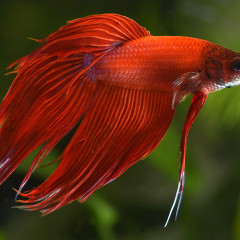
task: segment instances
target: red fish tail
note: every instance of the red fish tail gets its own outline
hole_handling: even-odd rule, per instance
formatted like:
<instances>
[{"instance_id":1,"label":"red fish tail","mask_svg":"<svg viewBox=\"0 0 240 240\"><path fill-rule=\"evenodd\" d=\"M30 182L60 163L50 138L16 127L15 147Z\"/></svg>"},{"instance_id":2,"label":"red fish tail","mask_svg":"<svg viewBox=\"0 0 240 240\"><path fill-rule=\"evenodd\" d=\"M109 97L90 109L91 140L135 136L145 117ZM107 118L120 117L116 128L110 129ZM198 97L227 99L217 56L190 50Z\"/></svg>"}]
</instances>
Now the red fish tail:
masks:
<instances>
[{"instance_id":1,"label":"red fish tail","mask_svg":"<svg viewBox=\"0 0 240 240\"><path fill-rule=\"evenodd\" d=\"M29 55L15 62L17 76L0 107L0 115L3 122L0 131L0 183L2 183L33 150L40 146L40 150L33 161L20 187L20 191L31 175L33 171L60 140L65 135L78 123L81 117L85 115L84 119L70 143L63 153L60 165L46 181L34 190L19 194L30 199L23 201L32 205L25 208L36 209L46 208L45 212L48 213L78 198L83 201L94 191L119 175L135 162L150 153L164 135L171 121L174 112L171 108L171 93L148 93L143 90L130 89L122 87L116 87L97 81L95 76L87 74L92 66L114 48L123 44L128 41L142 37L149 36L149 33L135 22L125 17L113 14L102 14L72 21L48 37L44 39L45 43ZM162 121L163 129L157 132L159 120ZM148 136L148 131L155 134L144 139L143 131ZM144 105L145 109L142 114L140 103ZM159 108L158 116L153 110ZM147 117L151 119L151 124L147 121ZM144 116L145 122L141 122ZM130 151L130 146L134 148Z\"/></svg>"},{"instance_id":2,"label":"red fish tail","mask_svg":"<svg viewBox=\"0 0 240 240\"><path fill-rule=\"evenodd\" d=\"M82 59L70 59L56 59L46 65L39 71L37 62L34 66L27 62L25 63L24 67L28 68L36 68L34 77L30 72L24 76L21 71L21 68L10 91L3 102L2 107L5 120L1 128L1 139L3 139L0 144L1 154L1 173L0 182L4 181L26 156L43 143L42 149L36 157L31 166L27 175L23 183L24 184L29 177L33 169L42 156L46 156L61 138L75 126L83 114L93 98L95 90L95 83L86 83L85 79L77 68L81 69ZM73 82L77 78L79 82L70 88ZM25 87L21 87L21 91L19 91L19 85L25 85ZM79 65L75 66L77 60ZM4 160L9 158L9 161Z\"/></svg>"},{"instance_id":3,"label":"red fish tail","mask_svg":"<svg viewBox=\"0 0 240 240\"><path fill-rule=\"evenodd\" d=\"M129 28L127 22L129 19L117 15L105 14L97 19L93 16L73 21L41 41L46 41L46 43L29 55L18 60L11 65L18 64L15 71L17 75L8 93L0 106L0 118L2 122L0 138L1 139L0 146L0 183L4 181L14 170L26 156L43 143L44 152L48 153L64 135L68 133L76 124L83 115L89 105L94 97L96 86L96 82L86 78L84 74L90 67L112 48L116 46L116 42L120 44L131 38L137 38L143 33L147 36L148 32L131 20L131 22L139 27ZM39 154L34 161L27 175L28 177L39 159ZM92 61L86 59L86 54L92 57ZM117 29L114 25L119 25Z\"/></svg>"}]
</instances>

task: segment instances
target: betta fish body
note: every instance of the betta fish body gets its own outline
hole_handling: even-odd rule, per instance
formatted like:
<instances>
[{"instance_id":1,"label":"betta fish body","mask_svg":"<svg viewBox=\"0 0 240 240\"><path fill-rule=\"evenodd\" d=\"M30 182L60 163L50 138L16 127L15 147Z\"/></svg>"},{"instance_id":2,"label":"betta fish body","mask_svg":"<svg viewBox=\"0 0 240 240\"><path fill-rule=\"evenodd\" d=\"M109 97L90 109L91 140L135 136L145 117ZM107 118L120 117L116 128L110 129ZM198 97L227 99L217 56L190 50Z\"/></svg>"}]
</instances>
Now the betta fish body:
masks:
<instances>
[{"instance_id":1,"label":"betta fish body","mask_svg":"<svg viewBox=\"0 0 240 240\"><path fill-rule=\"evenodd\" d=\"M70 21L68 24L46 38L38 41L44 43L38 49L12 64L19 64L14 72L18 74L0 107L0 118L2 122L0 133L0 182L1 184L34 149L42 147L33 161L18 191L26 200L18 200L25 203L24 208L30 210L41 210L45 215L75 200L84 201L96 190L118 177L132 165L152 152L164 136L172 120L176 107L185 96L193 94L192 100L183 129L180 149L182 153L178 189L173 207L179 196L181 200L184 184L184 172L187 136L192 123L205 102L208 94L213 91L239 84L240 68L240 54L204 40L187 37L153 36L133 20L117 14L101 14ZM61 155L58 167L41 185L27 192L20 192L33 171L61 139L83 118L80 125L69 143Z\"/></svg>"}]
</instances>

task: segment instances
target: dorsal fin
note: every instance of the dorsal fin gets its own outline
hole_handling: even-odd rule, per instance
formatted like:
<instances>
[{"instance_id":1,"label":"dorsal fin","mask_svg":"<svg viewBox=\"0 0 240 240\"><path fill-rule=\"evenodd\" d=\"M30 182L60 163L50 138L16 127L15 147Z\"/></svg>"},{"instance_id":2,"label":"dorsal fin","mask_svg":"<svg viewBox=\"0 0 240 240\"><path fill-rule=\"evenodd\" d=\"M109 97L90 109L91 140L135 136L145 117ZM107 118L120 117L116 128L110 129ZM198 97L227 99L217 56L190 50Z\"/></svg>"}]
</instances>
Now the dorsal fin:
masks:
<instances>
[{"instance_id":1,"label":"dorsal fin","mask_svg":"<svg viewBox=\"0 0 240 240\"><path fill-rule=\"evenodd\" d=\"M150 33L143 27L138 24L133 20L117 14L102 14L98 15L94 15L69 21L68 24L41 40L33 39L39 42L47 42L27 56L21 58L10 65L9 68L17 64L19 64L15 72L29 60L31 61L35 56L39 56L39 54L52 55L59 57L69 57L84 53L92 54L96 57L100 57L104 55L113 48L126 42L143 37L150 36Z\"/></svg>"},{"instance_id":2,"label":"dorsal fin","mask_svg":"<svg viewBox=\"0 0 240 240\"><path fill-rule=\"evenodd\" d=\"M133 20L121 15L115 14L102 14L100 15L94 15L74 20L68 22L68 24L64 26L57 31L50 35L44 40L48 40L50 42L56 40L62 39L77 38L81 37L81 41L84 37L89 38L99 37L100 42L103 41L114 41L112 42L119 41L124 42L143 37L151 35L145 28L141 26Z\"/></svg>"},{"instance_id":3,"label":"dorsal fin","mask_svg":"<svg viewBox=\"0 0 240 240\"><path fill-rule=\"evenodd\" d=\"M70 21L64 26L54 33L50 35L46 38L39 41L47 41L47 44L43 46L41 50L44 52L55 52L59 54L66 54L66 52L69 54L73 53L76 54L76 50L81 53L84 52L91 53L96 56L126 42L143 37L150 36L150 33L146 29L142 27L133 20L123 16L115 14L102 14L100 15L95 15L83 18Z\"/></svg>"}]
</instances>

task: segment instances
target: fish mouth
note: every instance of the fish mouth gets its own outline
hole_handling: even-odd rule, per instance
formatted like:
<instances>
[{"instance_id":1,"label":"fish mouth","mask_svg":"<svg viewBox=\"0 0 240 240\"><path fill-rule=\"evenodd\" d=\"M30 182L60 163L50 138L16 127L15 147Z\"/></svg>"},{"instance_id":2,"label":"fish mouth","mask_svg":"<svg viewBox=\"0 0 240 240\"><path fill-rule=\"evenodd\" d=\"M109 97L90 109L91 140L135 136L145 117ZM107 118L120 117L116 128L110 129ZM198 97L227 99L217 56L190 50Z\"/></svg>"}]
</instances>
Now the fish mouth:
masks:
<instances>
[{"instance_id":1,"label":"fish mouth","mask_svg":"<svg viewBox=\"0 0 240 240\"><path fill-rule=\"evenodd\" d=\"M224 86L224 87L228 88L232 88L231 87L240 85L240 77L235 77L234 79L230 81L225 83Z\"/></svg>"},{"instance_id":2,"label":"fish mouth","mask_svg":"<svg viewBox=\"0 0 240 240\"><path fill-rule=\"evenodd\" d=\"M207 84L207 89L210 89L210 93L211 92L224 89L225 88L229 88L240 85L240 77L237 77L233 79L232 80L227 82L222 80L223 79L220 79L216 82L214 84L210 83Z\"/></svg>"}]
</instances>

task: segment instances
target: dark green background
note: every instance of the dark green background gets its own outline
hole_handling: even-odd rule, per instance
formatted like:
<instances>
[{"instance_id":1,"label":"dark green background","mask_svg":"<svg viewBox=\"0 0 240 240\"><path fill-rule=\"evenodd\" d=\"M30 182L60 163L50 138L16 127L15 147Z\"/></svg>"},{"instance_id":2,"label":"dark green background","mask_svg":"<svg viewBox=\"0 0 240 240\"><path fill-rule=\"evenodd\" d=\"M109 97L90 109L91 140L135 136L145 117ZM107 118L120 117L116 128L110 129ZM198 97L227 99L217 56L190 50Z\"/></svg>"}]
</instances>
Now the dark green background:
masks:
<instances>
[{"instance_id":1,"label":"dark green background","mask_svg":"<svg viewBox=\"0 0 240 240\"><path fill-rule=\"evenodd\" d=\"M190 96L186 101L179 105L173 122L166 136L159 146L147 159L136 164L118 179L107 186L99 190L83 204L73 203L45 217L41 217L39 212L27 212L12 208L15 204L13 187L18 187L29 165L29 161L25 161L20 167L0 188L0 240L56 239L61 240L69 239L94 240L150 240L161 239L168 240L213 239L224 240L229 239L240 240L240 208L239 187L240 163L239 159L240 147L240 89L237 87L210 94L206 104L194 123L189 135L186 165L186 184L183 202L177 222L171 220L167 228L162 228L173 200L177 185L179 163L177 159L182 127L190 101ZM15 60L29 53L40 44L26 38L43 38L59 28L68 20L93 14L111 12L122 14L132 18L145 27L154 35L181 35L202 38L240 52L240 0L164 0L160 1L154 0L104 0L66 0L54 1L0 0L0 95L2 99L15 76L11 75L5 76L7 66ZM40 183L49 173L49 168L40 168L31 179L26 187L33 187ZM62 150L64 142L61 142L49 157L49 161L57 157Z\"/></svg>"}]
</instances>

